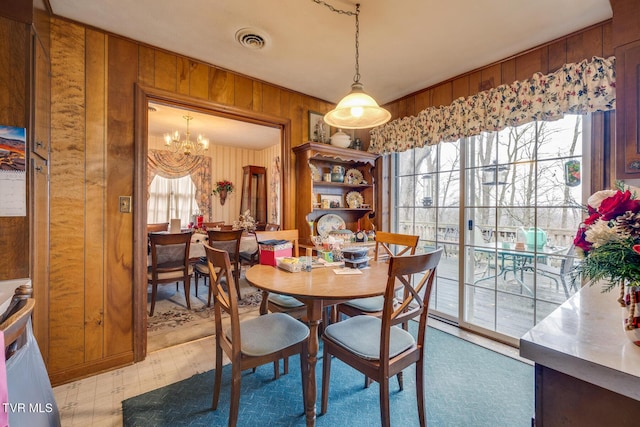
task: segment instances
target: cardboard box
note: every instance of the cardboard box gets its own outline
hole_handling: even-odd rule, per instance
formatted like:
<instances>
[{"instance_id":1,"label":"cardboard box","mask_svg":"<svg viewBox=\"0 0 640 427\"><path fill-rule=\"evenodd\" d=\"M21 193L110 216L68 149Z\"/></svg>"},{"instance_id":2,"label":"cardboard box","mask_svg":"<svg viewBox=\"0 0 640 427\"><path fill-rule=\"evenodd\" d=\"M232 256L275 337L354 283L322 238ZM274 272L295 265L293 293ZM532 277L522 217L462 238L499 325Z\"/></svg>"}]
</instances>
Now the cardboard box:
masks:
<instances>
[{"instance_id":1,"label":"cardboard box","mask_svg":"<svg viewBox=\"0 0 640 427\"><path fill-rule=\"evenodd\" d=\"M277 266L277 262L276 258L291 257L293 245L290 241L285 243L272 244L266 243L259 243L259 256L260 264L266 265Z\"/></svg>"}]
</instances>

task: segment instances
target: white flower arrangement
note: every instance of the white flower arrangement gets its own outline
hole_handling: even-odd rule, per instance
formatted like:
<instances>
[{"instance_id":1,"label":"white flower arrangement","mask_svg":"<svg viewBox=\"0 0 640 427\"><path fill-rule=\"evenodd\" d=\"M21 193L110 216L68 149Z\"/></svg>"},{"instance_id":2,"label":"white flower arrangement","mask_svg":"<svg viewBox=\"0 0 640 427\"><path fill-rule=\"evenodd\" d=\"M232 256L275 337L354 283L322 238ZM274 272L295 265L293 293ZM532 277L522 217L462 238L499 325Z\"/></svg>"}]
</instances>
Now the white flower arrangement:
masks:
<instances>
[{"instance_id":1,"label":"white flower arrangement","mask_svg":"<svg viewBox=\"0 0 640 427\"><path fill-rule=\"evenodd\" d=\"M233 229L244 229L248 231L255 230L256 224L256 220L250 215L250 210L246 210L243 214L240 215L238 220L233 222Z\"/></svg>"}]
</instances>

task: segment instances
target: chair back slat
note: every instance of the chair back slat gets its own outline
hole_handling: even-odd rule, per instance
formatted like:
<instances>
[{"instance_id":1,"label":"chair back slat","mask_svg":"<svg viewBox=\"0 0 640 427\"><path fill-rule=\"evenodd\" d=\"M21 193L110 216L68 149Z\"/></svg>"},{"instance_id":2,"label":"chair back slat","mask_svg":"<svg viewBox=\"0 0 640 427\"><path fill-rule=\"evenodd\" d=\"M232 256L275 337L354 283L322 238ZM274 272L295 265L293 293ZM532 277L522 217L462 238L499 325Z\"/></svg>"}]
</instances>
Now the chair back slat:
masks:
<instances>
[{"instance_id":1,"label":"chair back slat","mask_svg":"<svg viewBox=\"0 0 640 427\"><path fill-rule=\"evenodd\" d=\"M426 326L429 302L435 276L436 268L440 260L443 251L441 247L433 252L424 254L400 256L391 256L389 264L388 275L382 319L382 329L380 347L380 357L381 363L389 360L389 350L390 328L395 325L406 322L419 316L418 346L423 344ZM398 304L397 300L398 282L402 285L404 298ZM423 274L416 284L412 284L417 274Z\"/></svg>"},{"instance_id":2,"label":"chair back slat","mask_svg":"<svg viewBox=\"0 0 640 427\"><path fill-rule=\"evenodd\" d=\"M419 240L419 236L385 232L380 231L376 232L375 241L376 242L374 259L378 260L383 257L392 256L401 256L407 254L407 252L411 255L415 254L415 251Z\"/></svg>"},{"instance_id":3,"label":"chair back slat","mask_svg":"<svg viewBox=\"0 0 640 427\"><path fill-rule=\"evenodd\" d=\"M256 231L255 233L257 242L259 243L270 240L286 240L292 242L293 246L293 256L298 258L299 254L299 248L298 243L299 237L299 233L297 229L293 229L289 230L267 231Z\"/></svg>"}]
</instances>

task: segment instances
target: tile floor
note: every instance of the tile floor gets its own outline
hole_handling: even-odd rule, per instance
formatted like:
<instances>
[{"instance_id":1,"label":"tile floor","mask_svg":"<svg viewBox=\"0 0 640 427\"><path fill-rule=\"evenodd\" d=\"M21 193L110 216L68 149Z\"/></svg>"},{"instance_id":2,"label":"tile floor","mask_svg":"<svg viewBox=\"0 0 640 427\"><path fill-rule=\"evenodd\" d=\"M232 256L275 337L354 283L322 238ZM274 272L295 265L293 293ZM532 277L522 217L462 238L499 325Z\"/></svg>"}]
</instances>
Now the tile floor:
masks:
<instances>
[{"instance_id":1,"label":"tile floor","mask_svg":"<svg viewBox=\"0 0 640 427\"><path fill-rule=\"evenodd\" d=\"M121 402L126 399L190 377L196 374L213 369L215 365L214 338L209 337L203 339L161 350L152 353L142 362L53 388L63 427L80 426L122 426L122 409ZM458 328L430 318L429 325L440 329L507 355L528 362L518 356L518 349L463 331Z\"/></svg>"}]
</instances>

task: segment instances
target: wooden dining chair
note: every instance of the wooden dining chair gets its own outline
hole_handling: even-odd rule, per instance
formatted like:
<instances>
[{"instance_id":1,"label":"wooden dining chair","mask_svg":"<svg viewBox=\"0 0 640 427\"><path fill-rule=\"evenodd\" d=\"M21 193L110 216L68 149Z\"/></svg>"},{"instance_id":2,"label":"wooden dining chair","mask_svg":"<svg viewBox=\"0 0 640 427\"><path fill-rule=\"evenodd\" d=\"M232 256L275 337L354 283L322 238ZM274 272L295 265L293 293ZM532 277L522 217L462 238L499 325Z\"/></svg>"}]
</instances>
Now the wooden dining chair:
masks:
<instances>
[{"instance_id":1,"label":"wooden dining chair","mask_svg":"<svg viewBox=\"0 0 640 427\"><path fill-rule=\"evenodd\" d=\"M424 347L430 297L436 269L442 254L441 248L433 252L425 254L390 257L387 282L384 298L383 314L381 318L365 315L356 316L327 326L322 334L323 348L323 361L321 414L327 412L330 380L331 358L335 357L379 383L381 423L384 427L390 426L389 390L389 378L398 374L415 363L417 402L420 427L426 425L424 398ZM418 317L418 327L417 338L396 325L407 322ZM404 298L399 301L396 296L396 289L400 284L403 289ZM404 387L400 381L400 391Z\"/></svg>"},{"instance_id":2,"label":"wooden dining chair","mask_svg":"<svg viewBox=\"0 0 640 427\"><path fill-rule=\"evenodd\" d=\"M289 296L270 293L263 290L263 296L260 308L260 313L265 314L268 312L281 312L286 313L298 319L302 319L306 314L306 308L304 304L298 300ZM299 257L299 247L298 243L299 237L299 233L296 228L291 230L267 231L256 231L255 233L258 246L263 242L271 240L284 240L289 241L293 244L292 257Z\"/></svg>"},{"instance_id":3,"label":"wooden dining chair","mask_svg":"<svg viewBox=\"0 0 640 427\"><path fill-rule=\"evenodd\" d=\"M151 307L149 315L153 317L157 293L157 288L159 284L165 284L182 281L184 286L184 291L187 308L191 310L190 301L190 283L193 272L193 268L189 260L189 252L192 232L185 232L183 233L149 233L149 238L151 246L151 264L148 268L147 280L152 287Z\"/></svg>"},{"instance_id":4,"label":"wooden dining chair","mask_svg":"<svg viewBox=\"0 0 640 427\"><path fill-rule=\"evenodd\" d=\"M214 222L202 222L203 228L208 229L220 227L226 223L223 221L216 221Z\"/></svg>"},{"instance_id":5,"label":"wooden dining chair","mask_svg":"<svg viewBox=\"0 0 640 427\"><path fill-rule=\"evenodd\" d=\"M380 231L376 233L375 240L375 248L374 259L377 261L391 256L414 255L419 241L419 236L385 232ZM336 312L339 320L341 314L351 317L358 315L367 314L381 317L384 303L384 299L381 295L375 297L363 298L351 300L336 306Z\"/></svg>"},{"instance_id":6,"label":"wooden dining chair","mask_svg":"<svg viewBox=\"0 0 640 427\"><path fill-rule=\"evenodd\" d=\"M0 330L4 334L5 356L6 361L26 342L25 337L26 326L31 316L35 306L35 298L24 298L17 299L14 296L10 308L3 315L2 323L0 323Z\"/></svg>"},{"instance_id":7,"label":"wooden dining chair","mask_svg":"<svg viewBox=\"0 0 640 427\"><path fill-rule=\"evenodd\" d=\"M241 297L239 286L240 274L240 255L239 251L243 230L207 230L208 238L208 245L228 252L230 261L233 269L233 274L236 281L237 297L239 301ZM196 290L198 286L199 278L203 277L206 285L207 278L209 275L208 261L202 260L195 264L194 269ZM208 299L208 306L211 305L212 290L209 286Z\"/></svg>"},{"instance_id":8,"label":"wooden dining chair","mask_svg":"<svg viewBox=\"0 0 640 427\"><path fill-rule=\"evenodd\" d=\"M282 313L271 313L240 322L239 318L236 286L228 253L205 244L210 281L214 302L216 357L216 362L212 408L216 411L220 394L223 364L223 351L231 361L232 378L231 383L230 411L228 425L235 426L238 418L241 387L241 374L243 370L250 369L288 357L299 354L302 384L303 409L305 400L308 373L307 348L309 329L306 325ZM230 320L230 326L223 330L223 313L228 313ZM220 281L225 277L228 293L223 288Z\"/></svg>"},{"instance_id":9,"label":"wooden dining chair","mask_svg":"<svg viewBox=\"0 0 640 427\"><path fill-rule=\"evenodd\" d=\"M147 224L147 233L154 232L168 231L169 225L168 221L164 223L157 223Z\"/></svg>"}]
</instances>

